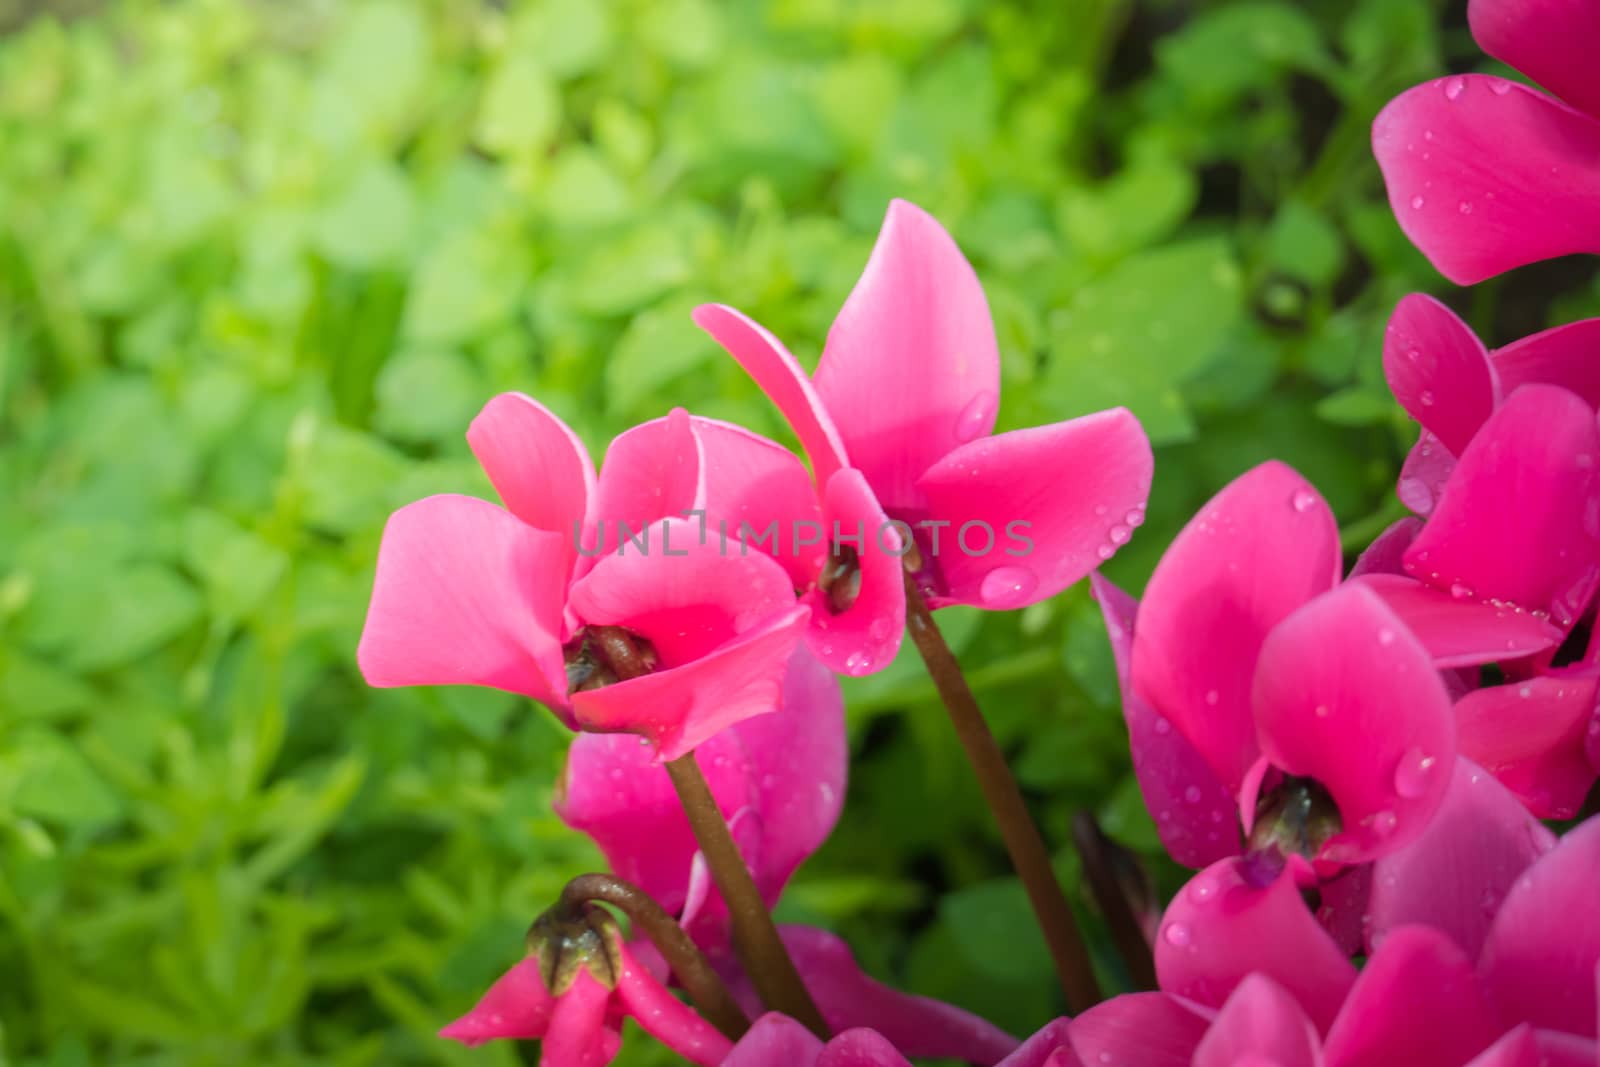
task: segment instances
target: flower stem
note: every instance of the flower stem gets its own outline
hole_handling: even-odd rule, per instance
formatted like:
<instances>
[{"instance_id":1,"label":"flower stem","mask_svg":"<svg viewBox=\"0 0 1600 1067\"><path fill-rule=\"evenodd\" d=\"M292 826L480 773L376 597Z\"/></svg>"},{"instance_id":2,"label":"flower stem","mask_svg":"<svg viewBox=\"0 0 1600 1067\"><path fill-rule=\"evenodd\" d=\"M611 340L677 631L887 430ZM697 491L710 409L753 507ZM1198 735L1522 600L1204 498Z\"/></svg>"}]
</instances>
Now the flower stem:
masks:
<instances>
[{"instance_id":1,"label":"flower stem","mask_svg":"<svg viewBox=\"0 0 1600 1067\"><path fill-rule=\"evenodd\" d=\"M1117 846L1106 837L1091 813L1081 810L1073 817L1073 835L1082 863L1084 874L1136 990L1151 990L1157 987L1153 955L1129 896L1128 875L1137 880L1140 872L1127 870L1128 856L1118 853Z\"/></svg>"},{"instance_id":2,"label":"flower stem","mask_svg":"<svg viewBox=\"0 0 1600 1067\"><path fill-rule=\"evenodd\" d=\"M749 1029L749 1021L720 978L685 931L660 904L638 887L608 874L592 873L576 877L565 886L560 896L559 907L575 911L590 902L603 902L617 907L631 920L636 930L645 934L667 962L700 1014L730 1040L736 1041Z\"/></svg>"},{"instance_id":3,"label":"flower stem","mask_svg":"<svg viewBox=\"0 0 1600 1067\"><path fill-rule=\"evenodd\" d=\"M937 689L999 829L1014 868L1024 886L1052 958L1070 1011L1076 1015L1102 999L1086 949L1052 866L1047 848L1001 751L976 702L956 658L945 641L911 574L906 574L907 628Z\"/></svg>"}]
</instances>

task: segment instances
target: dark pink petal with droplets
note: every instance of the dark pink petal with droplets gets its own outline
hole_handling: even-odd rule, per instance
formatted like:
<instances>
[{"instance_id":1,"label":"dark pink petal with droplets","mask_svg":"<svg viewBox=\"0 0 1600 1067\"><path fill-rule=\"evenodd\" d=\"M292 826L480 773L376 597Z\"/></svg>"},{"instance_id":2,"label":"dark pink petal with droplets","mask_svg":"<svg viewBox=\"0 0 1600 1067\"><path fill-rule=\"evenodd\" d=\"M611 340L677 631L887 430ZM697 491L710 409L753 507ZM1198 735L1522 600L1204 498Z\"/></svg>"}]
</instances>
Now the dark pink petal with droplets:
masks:
<instances>
[{"instance_id":1,"label":"dark pink petal with droplets","mask_svg":"<svg viewBox=\"0 0 1600 1067\"><path fill-rule=\"evenodd\" d=\"M1387 606L1421 642L1437 667L1444 669L1524 658L1560 645L1563 633L1546 619L1523 610L1454 596L1450 593L1402 575L1390 574L1361 577L1357 583L1377 594Z\"/></svg>"},{"instance_id":2,"label":"dark pink petal with droplets","mask_svg":"<svg viewBox=\"0 0 1600 1067\"><path fill-rule=\"evenodd\" d=\"M912 1067L908 1060L902 1056L892 1043L876 1031L865 1027L858 1027L838 1034L825 1045L815 1061L816 1067Z\"/></svg>"},{"instance_id":3,"label":"dark pink petal with droplets","mask_svg":"<svg viewBox=\"0 0 1600 1067\"><path fill-rule=\"evenodd\" d=\"M945 592L929 599L935 607L959 602L1001 611L1023 607L1057 594L1107 560L1143 520L1154 464L1150 444L1137 419L1125 409L1117 408L1050 425L1022 429L960 445L926 471L916 483L925 497L929 519L948 522L934 566L944 579Z\"/></svg>"},{"instance_id":4,"label":"dark pink petal with droplets","mask_svg":"<svg viewBox=\"0 0 1600 1067\"><path fill-rule=\"evenodd\" d=\"M1326 789L1338 806L1343 828L1325 844L1322 856L1338 863L1358 863L1394 850L1419 835L1442 800L1455 754L1454 723L1448 696L1424 647L1374 593L1359 582L1346 585L1305 605L1277 626L1263 643L1252 695L1263 756L1285 773L1314 779Z\"/></svg>"},{"instance_id":5,"label":"dark pink petal with droplets","mask_svg":"<svg viewBox=\"0 0 1600 1067\"><path fill-rule=\"evenodd\" d=\"M550 994L538 971L537 961L524 958L497 980L469 1012L440 1031L441 1037L458 1041L470 1047L495 1039L535 1040L545 1036L558 1000ZM577 999L599 997L603 1001L609 995L606 990L591 978L592 989L587 985L573 990Z\"/></svg>"},{"instance_id":6,"label":"dark pink petal with droplets","mask_svg":"<svg viewBox=\"0 0 1600 1067\"><path fill-rule=\"evenodd\" d=\"M1096 572L1090 575L1092 593L1100 604L1117 668L1135 775L1164 847L1177 862L1197 870L1239 851L1240 843L1236 798L1219 780L1189 741L1156 713L1130 688L1128 670L1138 603Z\"/></svg>"},{"instance_id":7,"label":"dark pink petal with droplets","mask_svg":"<svg viewBox=\"0 0 1600 1067\"><path fill-rule=\"evenodd\" d=\"M1297 1001L1274 981L1260 974L1252 974L1244 979L1232 993L1195 1051L1192 1067L1234 1067L1245 1064L1279 1067L1321 1067L1322 1060L1316 1031Z\"/></svg>"},{"instance_id":8,"label":"dark pink petal with droplets","mask_svg":"<svg viewBox=\"0 0 1600 1067\"><path fill-rule=\"evenodd\" d=\"M1135 692L1185 736L1229 789L1237 789L1259 752L1249 695L1261 644L1272 627L1304 603L1336 585L1342 564L1337 527L1326 502L1299 474L1275 460L1247 472L1217 494L1179 534L1155 569L1142 602L1133 644L1131 676Z\"/></svg>"},{"instance_id":9,"label":"dark pink petal with droplets","mask_svg":"<svg viewBox=\"0 0 1600 1067\"><path fill-rule=\"evenodd\" d=\"M1490 771L1536 815L1543 818L1570 818L1576 813L1595 780L1596 770L1587 757L1586 746L1596 707L1597 679L1556 672L1522 681L1475 690L1456 702L1459 751Z\"/></svg>"},{"instance_id":10,"label":"dark pink petal with droplets","mask_svg":"<svg viewBox=\"0 0 1600 1067\"><path fill-rule=\"evenodd\" d=\"M691 417L680 407L667 416L634 427L617 436L609 446L598 479L590 519L596 526L594 546L585 546L587 557L579 560L579 573L585 573L608 555L633 550L632 545L646 528L662 519L680 516L699 505L703 495L700 442L693 432Z\"/></svg>"},{"instance_id":11,"label":"dark pink petal with droplets","mask_svg":"<svg viewBox=\"0 0 1600 1067\"><path fill-rule=\"evenodd\" d=\"M1194 1050L1209 1026L1209 1017L1185 1003L1160 992L1138 992L1115 997L1094 1006L1073 1019L1068 1028L1069 1039L1081 1062L1092 1067L1102 1064L1148 1067L1189 1067Z\"/></svg>"},{"instance_id":12,"label":"dark pink petal with droplets","mask_svg":"<svg viewBox=\"0 0 1600 1067\"><path fill-rule=\"evenodd\" d=\"M1423 526L1422 520L1415 517L1408 517L1396 521L1376 537L1360 555L1351 570L1349 577L1353 579L1370 575L1403 574L1403 554Z\"/></svg>"},{"instance_id":13,"label":"dark pink petal with droplets","mask_svg":"<svg viewBox=\"0 0 1600 1067\"><path fill-rule=\"evenodd\" d=\"M1573 253L1600 251L1600 201L1592 193L1600 184L1600 121L1520 84L1489 76L1453 75L1420 85L1396 97L1378 114L1373 127L1373 148L1386 182L1390 203L1403 231L1443 274L1458 284L1472 284L1518 266Z\"/></svg>"},{"instance_id":14,"label":"dark pink petal with droplets","mask_svg":"<svg viewBox=\"0 0 1600 1067\"><path fill-rule=\"evenodd\" d=\"M1373 867L1372 892L1367 914L1370 918L1369 947L1377 947L1393 929L1410 924L1425 924L1450 937L1469 958L1476 959L1500 906L1516 879L1555 843L1554 835L1526 811L1516 798L1484 770L1464 758L1458 759L1443 803L1419 838L1409 845L1378 860Z\"/></svg>"},{"instance_id":15,"label":"dark pink petal with droplets","mask_svg":"<svg viewBox=\"0 0 1600 1067\"><path fill-rule=\"evenodd\" d=\"M1560 386L1576 394L1592 407L1600 406L1600 361L1594 358L1600 347L1600 319L1592 318L1559 326L1528 336L1494 351L1491 356L1505 395L1524 384L1544 384Z\"/></svg>"},{"instance_id":16,"label":"dark pink petal with droplets","mask_svg":"<svg viewBox=\"0 0 1600 1067\"><path fill-rule=\"evenodd\" d=\"M1443 493L1456 466L1456 457L1432 434L1424 428L1404 461L1396 486L1396 495L1402 504L1418 515L1426 516L1432 513Z\"/></svg>"},{"instance_id":17,"label":"dark pink petal with droplets","mask_svg":"<svg viewBox=\"0 0 1600 1067\"><path fill-rule=\"evenodd\" d=\"M1455 454L1464 449L1495 406L1498 388L1486 348L1466 324L1441 302L1425 294L1413 293L1402 299L1389 320L1384 338L1383 363L1386 379L1396 399L1410 415Z\"/></svg>"},{"instance_id":18,"label":"dark pink petal with droplets","mask_svg":"<svg viewBox=\"0 0 1600 1067\"><path fill-rule=\"evenodd\" d=\"M1600 578L1600 520L1595 467L1600 448L1594 412L1576 396L1557 387L1533 385L1520 388L1501 405L1463 454L1439 504L1406 554L1406 569L1416 577L1458 595L1506 601L1526 609L1548 611L1559 625L1568 626L1578 617Z\"/></svg>"},{"instance_id":19,"label":"dark pink petal with droplets","mask_svg":"<svg viewBox=\"0 0 1600 1067\"><path fill-rule=\"evenodd\" d=\"M723 1067L813 1067L824 1044L803 1025L787 1016L769 1011L755 1021L722 1062Z\"/></svg>"},{"instance_id":20,"label":"dark pink petal with droplets","mask_svg":"<svg viewBox=\"0 0 1600 1067\"><path fill-rule=\"evenodd\" d=\"M1457 1067L1490 1046L1502 1032L1468 956L1446 934L1422 925L1395 929L1363 968L1327 1038L1325 1051L1328 1067Z\"/></svg>"},{"instance_id":21,"label":"dark pink petal with droplets","mask_svg":"<svg viewBox=\"0 0 1600 1067\"><path fill-rule=\"evenodd\" d=\"M837 426L851 459L890 511L915 510L920 503L916 480L948 452L992 433L998 408L1000 383L998 345L982 285L952 238L931 215L904 200L892 200L867 266L832 325L815 378L816 391Z\"/></svg>"},{"instance_id":22,"label":"dark pink petal with droplets","mask_svg":"<svg viewBox=\"0 0 1600 1067\"><path fill-rule=\"evenodd\" d=\"M1070 1021L1063 1017L1047 1023L1027 1039L1014 1051L999 1063L998 1067L1080 1067L1081 1062L1073 1050L1069 1039Z\"/></svg>"},{"instance_id":23,"label":"dark pink petal with droplets","mask_svg":"<svg viewBox=\"0 0 1600 1067\"><path fill-rule=\"evenodd\" d=\"M1600 960L1600 908L1596 908L1596 872L1600 870L1600 819L1591 819L1571 831L1516 881L1490 931L1478 966L1494 1001L1507 1021L1520 1021L1593 1039L1596 1035L1597 964Z\"/></svg>"},{"instance_id":24,"label":"dark pink petal with droplets","mask_svg":"<svg viewBox=\"0 0 1600 1067\"><path fill-rule=\"evenodd\" d=\"M1600 87L1594 75L1593 59L1600 46L1600 10L1589 0L1469 0L1468 19L1475 39L1483 50L1525 74L1572 105L1591 114L1600 114Z\"/></svg>"},{"instance_id":25,"label":"dark pink petal with droplets","mask_svg":"<svg viewBox=\"0 0 1600 1067\"><path fill-rule=\"evenodd\" d=\"M622 950L623 969L616 986L617 998L622 1008L644 1031L687 1062L703 1067L717 1067L731 1051L731 1042L690 1007L667 990L660 980L634 960L625 946Z\"/></svg>"},{"instance_id":26,"label":"dark pink petal with droplets","mask_svg":"<svg viewBox=\"0 0 1600 1067\"><path fill-rule=\"evenodd\" d=\"M1155 962L1162 991L1220 1008L1242 980L1255 971L1268 976L1291 993L1321 1031L1330 1026L1355 978L1356 970L1306 907L1293 877L1285 870L1263 884L1251 860L1239 858L1222 861L1196 875L1168 906L1155 947Z\"/></svg>"},{"instance_id":27,"label":"dark pink petal with droplets","mask_svg":"<svg viewBox=\"0 0 1600 1067\"><path fill-rule=\"evenodd\" d=\"M816 588L805 598L812 611L807 643L813 654L833 671L852 676L870 674L887 667L899 650L905 627L905 603L902 531L891 524L860 471L848 468L837 471L827 482L823 493L821 538L826 545L838 539L856 551L859 565L859 593L848 607L836 613L831 606L828 593Z\"/></svg>"}]
</instances>

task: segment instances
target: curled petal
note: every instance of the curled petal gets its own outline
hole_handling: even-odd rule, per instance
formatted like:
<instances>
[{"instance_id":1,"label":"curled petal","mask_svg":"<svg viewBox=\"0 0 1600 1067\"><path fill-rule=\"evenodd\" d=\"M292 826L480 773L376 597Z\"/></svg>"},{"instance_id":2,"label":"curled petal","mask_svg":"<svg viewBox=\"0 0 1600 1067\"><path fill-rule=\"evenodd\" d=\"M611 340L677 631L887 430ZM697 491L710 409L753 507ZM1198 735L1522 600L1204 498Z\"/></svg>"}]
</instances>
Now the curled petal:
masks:
<instances>
[{"instance_id":1,"label":"curled petal","mask_svg":"<svg viewBox=\"0 0 1600 1067\"><path fill-rule=\"evenodd\" d=\"M817 392L849 449L850 457L891 511L914 509L920 501L915 481L947 452L991 433L998 409L1000 383L998 347L986 299L977 276L947 232L932 216L906 201L893 200L868 263L831 327L815 379Z\"/></svg>"},{"instance_id":2,"label":"curled petal","mask_svg":"<svg viewBox=\"0 0 1600 1067\"><path fill-rule=\"evenodd\" d=\"M1454 75L1420 85L1393 99L1373 122L1373 148L1387 185L1389 200L1402 229L1444 275L1458 284L1472 284L1517 266L1573 253L1600 251L1600 208L1591 191L1600 185L1600 122L1522 85L1486 75Z\"/></svg>"},{"instance_id":3,"label":"curled petal","mask_svg":"<svg viewBox=\"0 0 1600 1067\"><path fill-rule=\"evenodd\" d=\"M1474 333L1450 309L1432 297L1415 292L1402 299L1389 320L1384 339L1383 362L1386 379L1396 399L1414 419L1442 442L1449 451L1459 454L1492 411L1497 398L1497 385L1487 350Z\"/></svg>"},{"instance_id":4,"label":"curled petal","mask_svg":"<svg viewBox=\"0 0 1600 1067\"><path fill-rule=\"evenodd\" d=\"M466 434L470 446L510 513L533 527L561 534L573 554L587 524L587 510L595 492L596 474L586 448L571 429L543 405L521 393L504 393L490 400L472 422Z\"/></svg>"},{"instance_id":5,"label":"curled petal","mask_svg":"<svg viewBox=\"0 0 1600 1067\"><path fill-rule=\"evenodd\" d=\"M1459 597L1403 575L1369 575L1358 583L1377 594L1422 644L1438 668L1445 669L1523 658L1560 645L1563 632L1543 618L1523 610Z\"/></svg>"},{"instance_id":6,"label":"curled petal","mask_svg":"<svg viewBox=\"0 0 1600 1067\"><path fill-rule=\"evenodd\" d=\"M1374 593L1355 582L1312 601L1278 625L1262 645L1253 694L1261 748L1268 761L1288 774L1315 779L1329 792L1338 807L1343 828L1324 845L1323 857L1342 863L1361 862L1393 850L1418 836L1442 800L1455 754L1454 725L1449 699L1425 649Z\"/></svg>"},{"instance_id":7,"label":"curled petal","mask_svg":"<svg viewBox=\"0 0 1600 1067\"><path fill-rule=\"evenodd\" d=\"M1249 695L1261 643L1273 627L1302 604L1336 585L1342 564L1336 523L1324 499L1293 469L1274 461L1249 471L1221 490L1179 534L1150 577L1134 636L1131 675L1135 693L1184 734L1229 789L1236 790L1259 753Z\"/></svg>"},{"instance_id":8,"label":"curled petal","mask_svg":"<svg viewBox=\"0 0 1600 1067\"><path fill-rule=\"evenodd\" d=\"M567 542L564 536L532 528L493 504L466 496L442 495L421 500L395 511L386 525L379 551L372 598L356 657L364 678L373 686L465 684L487 686L519 693L560 708L566 689L560 642Z\"/></svg>"},{"instance_id":9,"label":"curled petal","mask_svg":"<svg viewBox=\"0 0 1600 1067\"><path fill-rule=\"evenodd\" d=\"M1459 595L1506 601L1527 609L1549 612L1557 623L1567 627L1578 617L1600 578L1600 529L1596 528L1597 487L1595 466L1600 448L1594 412L1577 396L1557 387L1530 384L1515 391L1487 422L1463 454L1433 515L1406 553L1405 566L1412 575Z\"/></svg>"},{"instance_id":10,"label":"curled petal","mask_svg":"<svg viewBox=\"0 0 1600 1067\"><path fill-rule=\"evenodd\" d=\"M1293 995L1321 1032L1331 1024L1356 976L1354 967L1304 905L1294 878L1286 868L1264 884L1250 860L1239 858L1220 861L1194 877L1168 906L1155 947L1157 974L1162 991L1220 1008L1245 977L1256 971L1272 979Z\"/></svg>"},{"instance_id":11,"label":"curled petal","mask_svg":"<svg viewBox=\"0 0 1600 1067\"><path fill-rule=\"evenodd\" d=\"M826 483L823 498L823 525L818 535L830 543L847 544L856 551L859 574L839 581L859 582L859 589L842 609L836 608L835 593L816 588L807 599L813 609L807 643L813 654L833 671L854 676L869 674L888 666L898 652L905 628L905 604L902 531L891 524L861 472L848 468L837 471Z\"/></svg>"},{"instance_id":12,"label":"curled petal","mask_svg":"<svg viewBox=\"0 0 1600 1067\"><path fill-rule=\"evenodd\" d=\"M1070 1044L1070 1021L1064 1017L1053 1020L1029 1037L1000 1063L997 1067L1081 1067L1081 1062Z\"/></svg>"},{"instance_id":13,"label":"curled petal","mask_svg":"<svg viewBox=\"0 0 1600 1067\"><path fill-rule=\"evenodd\" d=\"M1407 517L1396 521L1377 536L1361 554L1352 568L1349 577L1354 579L1371 575L1403 574L1403 554L1423 526L1422 520L1415 517Z\"/></svg>"},{"instance_id":14,"label":"curled petal","mask_svg":"<svg viewBox=\"0 0 1600 1067\"><path fill-rule=\"evenodd\" d=\"M623 970L618 979L616 993L624 1011L636 1021L642 1029L686 1061L701 1067L717 1067L731 1051L731 1042L690 1007L669 992L657 977L633 959L625 946L622 950Z\"/></svg>"},{"instance_id":15,"label":"curled petal","mask_svg":"<svg viewBox=\"0 0 1600 1067\"><path fill-rule=\"evenodd\" d=\"M694 310L694 321L728 351L782 413L795 432L810 459L817 484L823 486L835 471L850 464L841 437L805 371L776 337L744 314L726 305L705 304Z\"/></svg>"},{"instance_id":16,"label":"curled petal","mask_svg":"<svg viewBox=\"0 0 1600 1067\"><path fill-rule=\"evenodd\" d=\"M1502 1031L1468 956L1445 934L1421 925L1394 930L1362 970L1326 1040L1327 1062L1338 1067L1387 1067L1401 1063L1411 1067L1456 1067L1490 1046Z\"/></svg>"},{"instance_id":17,"label":"curled petal","mask_svg":"<svg viewBox=\"0 0 1600 1067\"><path fill-rule=\"evenodd\" d=\"M1522 875L1506 898L1489 933L1478 967L1494 1001L1507 1021L1520 1021L1593 1039L1596 1035L1596 969L1600 959L1600 908L1594 907L1595 873L1600 870L1600 819L1591 819L1571 831Z\"/></svg>"},{"instance_id":18,"label":"curled petal","mask_svg":"<svg viewBox=\"0 0 1600 1067\"><path fill-rule=\"evenodd\" d=\"M1456 703L1458 742L1461 753L1488 769L1535 814L1544 818L1570 818L1579 810L1597 774L1587 757L1586 745L1596 709L1597 683L1590 668L1587 677L1558 673L1471 691Z\"/></svg>"},{"instance_id":19,"label":"curled petal","mask_svg":"<svg viewBox=\"0 0 1600 1067\"><path fill-rule=\"evenodd\" d=\"M596 558L628 550L630 543L657 521L680 516L701 505L704 499L704 480L700 440L693 431L691 417L682 409L675 409L670 415L635 426L616 437L608 447L596 488L594 507L590 517L595 533L585 543L585 558L578 561L580 574L594 567Z\"/></svg>"},{"instance_id":20,"label":"curled petal","mask_svg":"<svg viewBox=\"0 0 1600 1067\"><path fill-rule=\"evenodd\" d=\"M1142 521L1151 481L1153 458L1149 442L1135 416L1120 407L1059 423L986 437L955 447L917 480L931 519L949 523L935 563L946 591L930 600L934 607L958 602L998 610L1020 608L1058 594L1108 559ZM974 546L987 543L986 551L973 551Z\"/></svg>"},{"instance_id":21,"label":"curled petal","mask_svg":"<svg viewBox=\"0 0 1600 1067\"><path fill-rule=\"evenodd\" d=\"M1370 945L1381 944L1392 930L1411 923L1429 926L1449 936L1469 958L1476 959L1499 907L1516 879L1555 843L1554 835L1524 809L1517 799L1485 771L1466 759L1458 759L1444 801L1423 833L1408 846L1380 858L1374 866L1372 895L1368 906Z\"/></svg>"},{"instance_id":22,"label":"curled petal","mask_svg":"<svg viewBox=\"0 0 1600 1067\"><path fill-rule=\"evenodd\" d=\"M1097 572L1090 575L1091 591L1100 605L1117 667L1125 721L1128 729L1133 768L1148 810L1154 814L1161 842L1175 861L1196 870L1240 851L1236 798L1218 779L1190 742L1150 708L1129 686L1128 669L1138 604Z\"/></svg>"},{"instance_id":23,"label":"curled petal","mask_svg":"<svg viewBox=\"0 0 1600 1067\"><path fill-rule=\"evenodd\" d=\"M1593 357L1600 344L1600 319L1592 318L1558 326L1529 336L1494 351L1491 356L1505 395L1526 384L1543 384L1559 386L1578 395L1591 407L1600 407L1600 364Z\"/></svg>"},{"instance_id":24,"label":"curled petal","mask_svg":"<svg viewBox=\"0 0 1600 1067\"><path fill-rule=\"evenodd\" d=\"M1240 1064L1271 1064L1275 1067L1321 1067L1322 1061L1316 1031L1296 1000L1275 982L1259 974L1252 974L1244 979L1232 993L1195 1051L1193 1067L1235 1067Z\"/></svg>"},{"instance_id":25,"label":"curled petal","mask_svg":"<svg viewBox=\"0 0 1600 1067\"><path fill-rule=\"evenodd\" d=\"M1136 1063L1143 1067L1189 1067L1194 1050L1207 1029L1208 1019L1185 1003L1162 992L1141 992L1118 996L1090 1008L1072 1021L1068 1030L1069 1039L1080 1060L1086 1065Z\"/></svg>"},{"instance_id":26,"label":"curled petal","mask_svg":"<svg viewBox=\"0 0 1600 1067\"><path fill-rule=\"evenodd\" d=\"M1593 57L1600 44L1600 10L1586 0L1469 0L1468 16L1473 35L1484 51L1520 71L1573 105L1591 114L1600 114L1600 91L1593 74Z\"/></svg>"},{"instance_id":27,"label":"curled petal","mask_svg":"<svg viewBox=\"0 0 1600 1067\"><path fill-rule=\"evenodd\" d=\"M546 1036L557 1001L549 992L539 973L537 961L524 958L497 980L469 1012L440 1031L440 1037L458 1041L470 1047L495 1039L537 1040ZM596 996L595 989L603 1002L608 992L584 970L580 969L579 978L570 992L580 998ZM593 990L583 980L593 984Z\"/></svg>"},{"instance_id":28,"label":"curled petal","mask_svg":"<svg viewBox=\"0 0 1600 1067\"><path fill-rule=\"evenodd\" d=\"M1426 516L1431 514L1455 469L1457 458L1431 433L1423 428L1416 443L1407 455L1396 484L1396 495L1402 504L1418 515Z\"/></svg>"}]
</instances>

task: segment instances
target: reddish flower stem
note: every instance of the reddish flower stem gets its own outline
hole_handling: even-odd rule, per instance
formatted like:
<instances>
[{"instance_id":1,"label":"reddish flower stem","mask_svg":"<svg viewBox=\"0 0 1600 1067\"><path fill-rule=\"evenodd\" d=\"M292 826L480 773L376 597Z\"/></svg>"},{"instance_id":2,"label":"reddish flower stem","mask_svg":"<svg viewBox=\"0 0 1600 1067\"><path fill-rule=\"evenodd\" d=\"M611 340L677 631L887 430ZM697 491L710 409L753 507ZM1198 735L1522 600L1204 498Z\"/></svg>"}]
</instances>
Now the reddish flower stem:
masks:
<instances>
[{"instance_id":1,"label":"reddish flower stem","mask_svg":"<svg viewBox=\"0 0 1600 1067\"><path fill-rule=\"evenodd\" d=\"M1136 990L1151 990L1157 987L1153 955L1117 867L1119 858L1114 844L1108 840L1091 813L1080 810L1073 818L1074 841L1082 861L1084 876L1107 923L1114 942Z\"/></svg>"},{"instance_id":2,"label":"reddish flower stem","mask_svg":"<svg viewBox=\"0 0 1600 1067\"><path fill-rule=\"evenodd\" d=\"M1048 850L1003 755L978 706L958 662L943 637L911 574L906 575L907 627L942 700L999 829L1014 868L1024 886L1052 958L1070 1011L1076 1015L1102 1000L1088 953L1052 866Z\"/></svg>"},{"instance_id":3,"label":"reddish flower stem","mask_svg":"<svg viewBox=\"0 0 1600 1067\"><path fill-rule=\"evenodd\" d=\"M730 1040L736 1041L749 1029L749 1021L720 978L685 931L660 904L638 887L608 874L592 873L575 877L563 888L558 906L575 913L589 902L602 902L615 906L631 920L636 931L644 933L663 956L699 1013Z\"/></svg>"}]
</instances>

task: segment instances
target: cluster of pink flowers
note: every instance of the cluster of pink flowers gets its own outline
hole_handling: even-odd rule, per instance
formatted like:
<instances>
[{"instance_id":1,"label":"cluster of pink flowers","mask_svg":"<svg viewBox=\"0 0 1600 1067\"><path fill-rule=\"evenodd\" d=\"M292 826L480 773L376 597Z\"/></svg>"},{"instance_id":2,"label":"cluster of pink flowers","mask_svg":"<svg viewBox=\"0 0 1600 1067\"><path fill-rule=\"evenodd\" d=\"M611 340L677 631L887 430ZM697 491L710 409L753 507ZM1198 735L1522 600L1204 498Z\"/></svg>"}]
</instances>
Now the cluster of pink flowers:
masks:
<instances>
[{"instance_id":1,"label":"cluster of pink flowers","mask_svg":"<svg viewBox=\"0 0 1600 1067\"><path fill-rule=\"evenodd\" d=\"M735 1067L903 1065L918 1055L1016 1067L1235 1065L1481 1067L1600 1065L1600 819L1556 831L1541 822L1578 817L1600 774L1600 642L1592 640L1600 580L1600 319L1570 324L1491 350L1441 302L1413 294L1394 311L1381 357L1393 394L1422 427L1395 491L1412 513L1368 545L1347 573L1335 516L1311 483L1277 461L1246 471L1202 508L1169 546L1138 602L1094 572L1141 523L1153 465L1147 438L1124 409L994 436L1000 375L994 332L979 281L947 233L922 210L897 201L811 376L763 327L724 305L702 306L695 320L747 370L788 419L810 462L739 427L677 411L616 438L598 475L579 441L550 411L520 394L492 399L467 436L506 507L456 495L429 498L396 512L385 534L359 663L372 685L488 684L542 701L577 731L555 803L562 820L595 840L613 870L673 916L754 1024L730 1037L669 989L680 976L648 940L600 923L577 963L529 955L443 1034L470 1044L498 1038L540 1039L548 1067L605 1065L628 1018L692 1063ZM1121 994L1021 1041L957 1007L898 991L864 974L844 941L820 928L782 927L781 938L832 1037L765 1008L735 944L729 913L662 761L694 759L767 906L832 829L844 804L848 750L837 673L863 674L887 665L903 637L910 603L1013 609L1049 597L1089 575L1117 662L1135 772L1167 851L1195 874L1148 930L1160 990ZM1600 5L1588 0L1471 0L1471 26L1485 50L1534 76L1568 103L1494 77L1456 76L1403 93L1377 118L1373 140L1401 226L1448 277L1465 283L1557 253L1600 252ZM1023 523L1029 553L940 551L939 531L1004 530ZM817 542L751 534L804 523L833 533ZM639 533L603 550L606 528Z\"/></svg>"}]
</instances>

